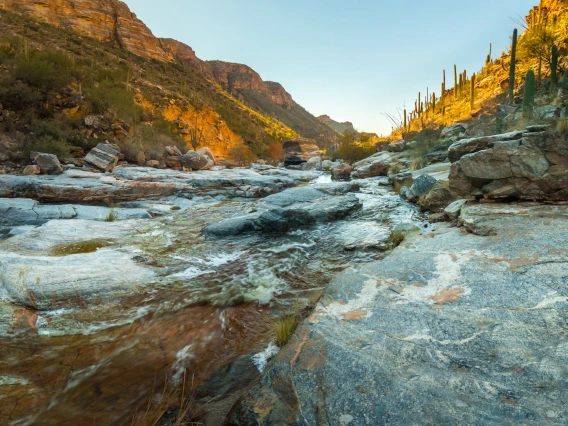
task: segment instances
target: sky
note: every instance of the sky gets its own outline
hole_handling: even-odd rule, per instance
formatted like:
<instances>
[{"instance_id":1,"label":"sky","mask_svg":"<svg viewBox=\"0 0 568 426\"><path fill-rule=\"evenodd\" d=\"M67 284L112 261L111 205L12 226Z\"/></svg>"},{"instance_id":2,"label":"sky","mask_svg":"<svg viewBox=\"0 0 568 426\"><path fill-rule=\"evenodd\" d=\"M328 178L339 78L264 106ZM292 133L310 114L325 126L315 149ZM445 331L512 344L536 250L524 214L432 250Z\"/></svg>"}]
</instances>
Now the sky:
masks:
<instances>
[{"instance_id":1,"label":"sky","mask_svg":"<svg viewBox=\"0 0 568 426\"><path fill-rule=\"evenodd\" d=\"M481 69L492 42L494 58L509 48L516 19L522 19L538 0L478 0L471 2L458 2L451 0L215 0L125 0L133 12L159 37L174 38L192 47L202 60L219 60L246 64L259 73L263 79L281 83L297 102L316 116L327 114L337 121L352 121L358 130L386 134L390 133L391 125L382 113L396 114L406 106L411 109L419 91L424 93L427 87L439 94L442 80L442 70L446 68L448 87L453 85L453 65L457 63L458 71L468 69L468 75Z\"/></svg>"}]
</instances>

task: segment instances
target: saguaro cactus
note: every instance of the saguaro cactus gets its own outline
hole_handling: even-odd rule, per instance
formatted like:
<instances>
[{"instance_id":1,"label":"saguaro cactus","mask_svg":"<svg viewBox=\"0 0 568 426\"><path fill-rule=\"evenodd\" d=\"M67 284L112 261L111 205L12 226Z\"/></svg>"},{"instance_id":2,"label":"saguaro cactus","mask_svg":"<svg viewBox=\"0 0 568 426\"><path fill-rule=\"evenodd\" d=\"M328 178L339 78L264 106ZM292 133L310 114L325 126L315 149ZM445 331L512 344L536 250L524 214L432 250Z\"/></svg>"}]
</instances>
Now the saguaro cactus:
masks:
<instances>
[{"instance_id":1,"label":"saguaro cactus","mask_svg":"<svg viewBox=\"0 0 568 426\"><path fill-rule=\"evenodd\" d=\"M553 45L552 49L551 68L551 78L554 84L558 84L558 76L557 72L558 68L558 56L559 54L558 49L556 45Z\"/></svg>"},{"instance_id":2,"label":"saguaro cactus","mask_svg":"<svg viewBox=\"0 0 568 426\"><path fill-rule=\"evenodd\" d=\"M523 105L523 117L529 118L533 116L534 105L535 93L535 88L536 84L534 70L529 70L526 75L525 82L524 94Z\"/></svg>"},{"instance_id":3,"label":"saguaro cactus","mask_svg":"<svg viewBox=\"0 0 568 426\"><path fill-rule=\"evenodd\" d=\"M517 43L518 35L518 31L516 28L513 33L513 41L511 55L510 73L509 80L509 96L511 105L514 101L515 79L516 57Z\"/></svg>"},{"instance_id":4,"label":"saguaro cactus","mask_svg":"<svg viewBox=\"0 0 568 426\"><path fill-rule=\"evenodd\" d=\"M471 78L471 91L470 106L470 110L473 111L475 102L475 83L476 77L475 73L474 73Z\"/></svg>"},{"instance_id":5,"label":"saguaro cactus","mask_svg":"<svg viewBox=\"0 0 568 426\"><path fill-rule=\"evenodd\" d=\"M454 96L456 100L458 97L458 80L457 71L457 67L454 63Z\"/></svg>"}]
</instances>

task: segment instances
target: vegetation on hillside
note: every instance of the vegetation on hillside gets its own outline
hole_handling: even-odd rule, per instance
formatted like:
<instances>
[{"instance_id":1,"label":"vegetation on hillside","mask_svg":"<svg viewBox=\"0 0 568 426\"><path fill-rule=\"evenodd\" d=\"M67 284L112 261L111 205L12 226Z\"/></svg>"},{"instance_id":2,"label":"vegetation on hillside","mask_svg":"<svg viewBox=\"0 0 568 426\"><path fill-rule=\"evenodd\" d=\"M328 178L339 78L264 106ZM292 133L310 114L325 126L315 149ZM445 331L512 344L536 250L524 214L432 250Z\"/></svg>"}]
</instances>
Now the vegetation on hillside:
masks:
<instances>
[{"instance_id":1,"label":"vegetation on hillside","mask_svg":"<svg viewBox=\"0 0 568 426\"><path fill-rule=\"evenodd\" d=\"M418 133L428 129L438 129L453 123L477 118L489 133L501 132L515 126L513 122L521 117L508 117L509 121L504 120L508 114L499 109L499 105L508 104L521 108L525 91L525 78L531 69L534 73L536 82L536 95L534 106L550 105L563 106L565 101L557 97L559 88L568 89L568 14L566 9L554 14L543 8L537 7L530 14L526 23L518 23L524 30L517 40L517 29L512 38L512 44L508 53L503 52L500 57L493 59L491 49L481 70L471 74L466 70L460 72L458 67L454 65L453 76L454 84L452 88L447 88L446 70L442 71L441 96L428 88L424 92L418 93L413 109L401 111L400 116L389 115L393 128L391 139L403 137L409 140ZM525 110L524 117L539 121L538 115ZM509 100L509 92L513 96Z\"/></svg>"},{"instance_id":2,"label":"vegetation on hillside","mask_svg":"<svg viewBox=\"0 0 568 426\"><path fill-rule=\"evenodd\" d=\"M143 152L145 159L161 159L166 145L176 145L184 152L191 147L192 131L203 131L198 145L194 136L193 141L195 146L210 146L225 156L233 146L245 146L241 150L251 157L271 158L266 148L298 134L277 120L259 113L233 97L196 70L177 63L165 63L138 57L111 44L98 41L8 12L3 10L0 24L2 31L0 38L0 131L16 145L14 159L24 159L28 152L36 150L52 153L65 158L80 148L86 150L105 140L119 144L129 160L134 160L137 153ZM95 126L85 126L84 118L91 115L100 117Z\"/></svg>"}]
</instances>

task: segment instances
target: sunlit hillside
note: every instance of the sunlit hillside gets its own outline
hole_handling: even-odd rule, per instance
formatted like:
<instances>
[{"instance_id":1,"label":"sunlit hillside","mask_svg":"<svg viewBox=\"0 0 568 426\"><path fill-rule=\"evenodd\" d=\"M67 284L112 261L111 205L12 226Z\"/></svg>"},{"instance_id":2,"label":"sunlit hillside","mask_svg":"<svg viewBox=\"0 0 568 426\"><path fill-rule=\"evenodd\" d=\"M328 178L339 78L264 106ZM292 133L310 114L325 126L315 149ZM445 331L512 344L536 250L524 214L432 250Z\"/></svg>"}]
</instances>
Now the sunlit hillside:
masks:
<instances>
[{"instance_id":1,"label":"sunlit hillside","mask_svg":"<svg viewBox=\"0 0 568 426\"><path fill-rule=\"evenodd\" d=\"M568 11L559 1L549 0L534 8L526 18L526 22L519 20L517 25L523 29L518 32L518 40L514 78L514 100L510 100L510 92L511 48L496 57L488 45L488 55L483 66L478 70L440 70L441 82L439 88L427 88L419 93L417 97L412 103L413 107L400 114L389 114L393 128L392 139L400 138L404 134L447 125L455 122L479 118L496 118L500 127L499 116L495 115L499 105L506 103L521 105L522 101L525 77L528 70L533 70L537 78L537 105L544 105L554 102L557 94L557 87L550 84L553 46L558 49L557 77L562 84L568 80L566 74L568 47ZM496 132L504 129L495 128Z\"/></svg>"},{"instance_id":2,"label":"sunlit hillside","mask_svg":"<svg viewBox=\"0 0 568 426\"><path fill-rule=\"evenodd\" d=\"M299 134L276 119L253 109L229 93L198 70L174 61L166 62L137 56L116 45L77 34L62 27L56 27L4 10L0 24L2 31L0 38L0 126L13 151L24 155L33 150L47 151L66 157L78 147L86 150L104 140L119 142L128 160L133 161L143 153L146 159L161 159L166 145L177 145L184 150L191 148L197 138L197 146L208 146L221 158L229 158L231 150L240 147L252 158L266 156L267 147ZM101 117L97 126L85 126L84 119L90 116Z\"/></svg>"}]
</instances>

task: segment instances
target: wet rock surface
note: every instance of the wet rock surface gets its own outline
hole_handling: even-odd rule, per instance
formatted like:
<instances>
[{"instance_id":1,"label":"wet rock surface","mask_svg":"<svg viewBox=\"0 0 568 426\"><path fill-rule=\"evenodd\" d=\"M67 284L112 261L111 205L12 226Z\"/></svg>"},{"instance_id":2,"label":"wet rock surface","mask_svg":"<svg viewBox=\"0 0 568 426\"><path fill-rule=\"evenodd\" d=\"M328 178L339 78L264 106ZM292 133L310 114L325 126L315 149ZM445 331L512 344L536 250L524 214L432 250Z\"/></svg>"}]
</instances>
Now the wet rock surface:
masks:
<instances>
[{"instance_id":1,"label":"wet rock surface","mask_svg":"<svg viewBox=\"0 0 568 426\"><path fill-rule=\"evenodd\" d=\"M221 237L235 236L250 232L284 233L294 229L309 226L319 222L328 222L342 219L361 208L361 203L355 195L341 195L353 191L359 190L359 186L355 184L343 184L325 184L296 188L289 190L284 193L276 194L266 197L258 207L261 211L251 214L237 216L209 225L202 230L203 235Z\"/></svg>"},{"instance_id":2,"label":"wet rock surface","mask_svg":"<svg viewBox=\"0 0 568 426\"><path fill-rule=\"evenodd\" d=\"M113 191L122 184L129 188L128 198L113 207L84 204L74 198L71 203L57 204L26 198L0 199L0 370L0 423L32 424L131 424L134 411L162 390L167 379L179 384L185 370L200 388L198 404L206 404L200 421L210 426L219 424L274 351L270 351L275 319L294 309L307 309L314 304L331 277L352 263L364 263L383 256L393 228L421 221L416 208L405 203L373 179L351 182L331 182L331 176L259 166L254 170L237 169L190 173L142 168L117 168L112 175L71 170L58 177L44 176L27 189L43 192L46 186L61 188L69 182L83 199ZM201 237L202 228L232 218L237 211L254 216L256 222L280 233L249 233L220 241ZM167 184L176 189L175 195L148 197L144 186ZM258 192L259 199L246 197L246 192L260 186L271 189Z\"/></svg>"},{"instance_id":3,"label":"wet rock surface","mask_svg":"<svg viewBox=\"0 0 568 426\"><path fill-rule=\"evenodd\" d=\"M396 425L421 424L565 424L568 418L566 376L567 351L562 350L568 343L564 328L568 319L567 270L568 208L564 206L512 205L467 205L462 209L461 218L467 228L491 230L489 238L465 232L439 223L433 233L409 238L387 258L345 271L337 276L327 288L316 310L264 372L260 380L235 409L230 420L231 425L317 424Z\"/></svg>"}]
</instances>

